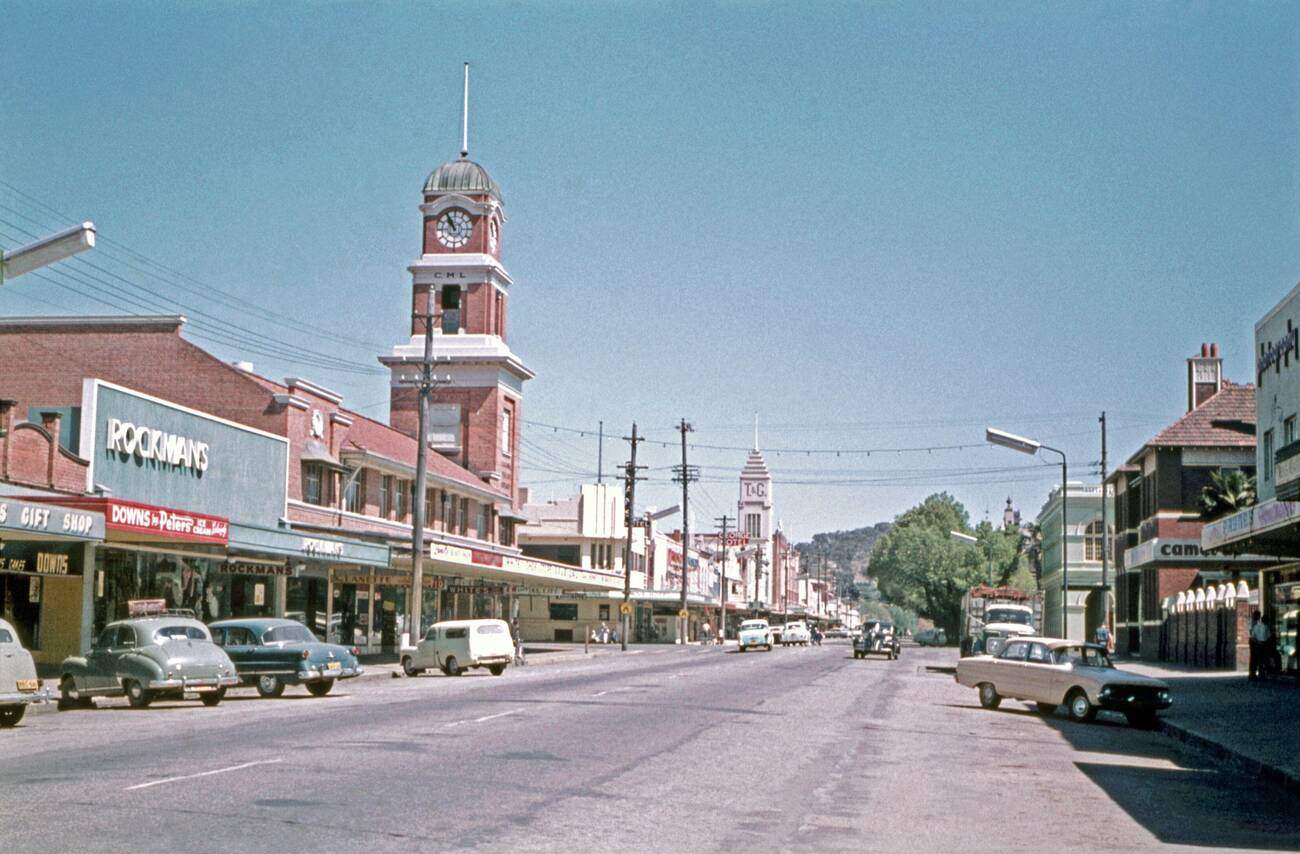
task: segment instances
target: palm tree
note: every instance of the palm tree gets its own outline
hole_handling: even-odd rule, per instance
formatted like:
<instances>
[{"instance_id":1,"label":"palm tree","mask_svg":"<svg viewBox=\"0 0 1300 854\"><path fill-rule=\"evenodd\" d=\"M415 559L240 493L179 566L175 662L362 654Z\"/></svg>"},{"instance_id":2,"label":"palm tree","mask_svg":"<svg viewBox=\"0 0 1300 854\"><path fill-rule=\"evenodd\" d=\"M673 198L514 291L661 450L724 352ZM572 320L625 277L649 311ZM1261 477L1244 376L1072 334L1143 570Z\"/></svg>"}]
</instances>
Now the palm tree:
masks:
<instances>
[{"instance_id":1,"label":"palm tree","mask_svg":"<svg viewBox=\"0 0 1300 854\"><path fill-rule=\"evenodd\" d=\"M1203 488L1200 498L1203 519L1213 519L1253 505L1256 499L1254 477L1246 475L1241 469L1221 469L1211 474L1211 482Z\"/></svg>"}]
</instances>

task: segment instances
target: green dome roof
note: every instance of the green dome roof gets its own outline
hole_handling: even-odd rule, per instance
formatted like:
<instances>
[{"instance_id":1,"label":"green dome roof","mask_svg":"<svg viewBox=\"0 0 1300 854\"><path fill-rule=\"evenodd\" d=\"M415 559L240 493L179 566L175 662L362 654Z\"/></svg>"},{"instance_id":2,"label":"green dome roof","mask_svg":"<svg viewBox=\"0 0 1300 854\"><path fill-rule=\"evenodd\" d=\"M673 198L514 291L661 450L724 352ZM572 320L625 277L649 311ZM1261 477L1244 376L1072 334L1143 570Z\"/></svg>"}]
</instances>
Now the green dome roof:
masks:
<instances>
[{"instance_id":1,"label":"green dome roof","mask_svg":"<svg viewBox=\"0 0 1300 854\"><path fill-rule=\"evenodd\" d=\"M489 194L501 202L502 198L499 187L482 166L465 158L461 158L441 165L431 173L424 186L423 192L427 195L453 192L474 195Z\"/></svg>"}]
</instances>

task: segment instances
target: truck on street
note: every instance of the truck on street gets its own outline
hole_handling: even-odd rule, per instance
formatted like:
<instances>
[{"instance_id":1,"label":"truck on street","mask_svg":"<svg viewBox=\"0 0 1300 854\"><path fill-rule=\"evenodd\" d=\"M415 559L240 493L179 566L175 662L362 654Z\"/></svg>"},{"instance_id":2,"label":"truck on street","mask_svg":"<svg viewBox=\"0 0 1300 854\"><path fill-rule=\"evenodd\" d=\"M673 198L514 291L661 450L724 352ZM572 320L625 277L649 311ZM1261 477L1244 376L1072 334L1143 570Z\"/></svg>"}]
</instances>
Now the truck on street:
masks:
<instances>
[{"instance_id":1,"label":"truck on street","mask_svg":"<svg viewBox=\"0 0 1300 854\"><path fill-rule=\"evenodd\" d=\"M984 653L996 655L1010 638L1040 634L1042 622L1042 599L1040 594L1031 594L1014 588L977 585L963 595L960 628L960 656L965 657Z\"/></svg>"}]
</instances>

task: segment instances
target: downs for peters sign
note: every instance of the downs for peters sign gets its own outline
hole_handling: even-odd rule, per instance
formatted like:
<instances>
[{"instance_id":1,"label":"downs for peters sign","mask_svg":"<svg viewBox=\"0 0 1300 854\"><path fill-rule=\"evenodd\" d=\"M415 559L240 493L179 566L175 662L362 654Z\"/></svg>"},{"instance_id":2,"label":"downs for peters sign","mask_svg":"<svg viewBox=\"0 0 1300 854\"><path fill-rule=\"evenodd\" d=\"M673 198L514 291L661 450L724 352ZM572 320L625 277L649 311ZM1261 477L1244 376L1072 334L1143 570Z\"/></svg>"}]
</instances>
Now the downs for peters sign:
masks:
<instances>
[{"instance_id":1,"label":"downs for peters sign","mask_svg":"<svg viewBox=\"0 0 1300 854\"><path fill-rule=\"evenodd\" d=\"M188 534L198 539L227 536L212 522L229 520L275 527L285 512L289 451L288 439L100 380L88 378L83 384L80 454L91 461L87 476L87 492L105 494L113 503L110 527L124 526L133 530ZM144 513L134 502L152 506L154 512Z\"/></svg>"}]
</instances>

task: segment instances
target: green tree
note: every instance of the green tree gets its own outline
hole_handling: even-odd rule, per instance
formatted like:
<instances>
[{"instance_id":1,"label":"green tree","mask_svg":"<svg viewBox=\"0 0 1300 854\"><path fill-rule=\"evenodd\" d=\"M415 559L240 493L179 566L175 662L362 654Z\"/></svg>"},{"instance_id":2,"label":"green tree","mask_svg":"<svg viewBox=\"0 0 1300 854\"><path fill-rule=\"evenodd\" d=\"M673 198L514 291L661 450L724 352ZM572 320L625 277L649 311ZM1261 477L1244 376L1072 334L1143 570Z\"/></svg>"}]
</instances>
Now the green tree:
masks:
<instances>
[{"instance_id":1,"label":"green tree","mask_svg":"<svg viewBox=\"0 0 1300 854\"><path fill-rule=\"evenodd\" d=\"M1254 477L1248 476L1240 469L1221 469L1211 474L1211 482L1203 488L1200 498L1202 516L1207 519L1213 519L1253 505L1256 500Z\"/></svg>"},{"instance_id":2,"label":"green tree","mask_svg":"<svg viewBox=\"0 0 1300 854\"><path fill-rule=\"evenodd\" d=\"M946 493L938 493L897 517L892 528L875 543L870 562L871 574L877 579L883 600L932 620L956 638L960 617L961 596L971 587L989 581L989 563L992 559L994 581L1002 581L1015 571L1019 547L1018 534L999 531L984 522L974 533L979 541L974 546L956 542L949 536L951 531L970 533L968 512L956 499Z\"/></svg>"}]
</instances>

